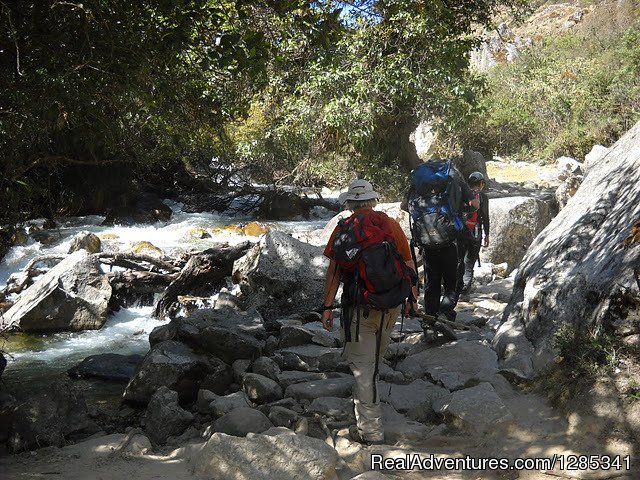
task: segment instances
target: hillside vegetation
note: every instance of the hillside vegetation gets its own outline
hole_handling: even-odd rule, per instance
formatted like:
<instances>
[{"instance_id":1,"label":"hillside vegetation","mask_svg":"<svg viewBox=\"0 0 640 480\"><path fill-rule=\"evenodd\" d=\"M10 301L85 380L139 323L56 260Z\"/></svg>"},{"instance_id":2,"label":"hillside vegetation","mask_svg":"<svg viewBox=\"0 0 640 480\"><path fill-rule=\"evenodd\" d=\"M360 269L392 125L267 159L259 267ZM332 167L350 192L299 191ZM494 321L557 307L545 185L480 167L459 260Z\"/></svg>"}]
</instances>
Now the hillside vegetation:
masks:
<instances>
[{"instance_id":1,"label":"hillside vegetation","mask_svg":"<svg viewBox=\"0 0 640 480\"><path fill-rule=\"evenodd\" d=\"M530 35L533 45L521 51L520 56L513 62L504 62L489 70L484 76L486 90L480 101L480 109L472 118L457 127L452 134L461 145L479 150L486 154L497 154L526 159L552 160L562 155L570 155L581 158L596 144L610 145L640 119L640 5L630 1L615 2L585 2L584 16L578 24L564 31L562 27L567 18L557 13L564 5L543 5L523 24L513 30L515 35Z\"/></svg>"}]
</instances>

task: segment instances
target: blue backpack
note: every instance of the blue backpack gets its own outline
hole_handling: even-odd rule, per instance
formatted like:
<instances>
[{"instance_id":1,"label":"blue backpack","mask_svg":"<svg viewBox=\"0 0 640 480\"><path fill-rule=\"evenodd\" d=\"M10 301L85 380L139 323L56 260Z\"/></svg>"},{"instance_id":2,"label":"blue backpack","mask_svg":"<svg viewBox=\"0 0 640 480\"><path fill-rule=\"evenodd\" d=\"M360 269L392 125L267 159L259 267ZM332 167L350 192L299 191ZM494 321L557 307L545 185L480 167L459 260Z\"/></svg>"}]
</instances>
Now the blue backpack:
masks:
<instances>
[{"instance_id":1,"label":"blue backpack","mask_svg":"<svg viewBox=\"0 0 640 480\"><path fill-rule=\"evenodd\" d=\"M450 161L430 161L422 164L412 171L412 189L408 204L413 242L419 247L427 249L440 248L452 244L457 238L464 227L464 223L458 211L461 200L461 186L450 176Z\"/></svg>"}]
</instances>

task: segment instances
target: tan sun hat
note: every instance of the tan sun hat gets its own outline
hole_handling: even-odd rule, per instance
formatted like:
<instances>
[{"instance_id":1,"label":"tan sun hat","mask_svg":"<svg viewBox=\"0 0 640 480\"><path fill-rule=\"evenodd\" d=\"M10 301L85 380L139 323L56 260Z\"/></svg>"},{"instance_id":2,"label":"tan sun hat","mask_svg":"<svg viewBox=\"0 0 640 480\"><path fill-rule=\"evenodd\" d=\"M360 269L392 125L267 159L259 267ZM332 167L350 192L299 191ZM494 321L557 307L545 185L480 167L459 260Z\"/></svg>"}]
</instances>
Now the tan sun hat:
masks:
<instances>
[{"instance_id":1,"label":"tan sun hat","mask_svg":"<svg viewBox=\"0 0 640 480\"><path fill-rule=\"evenodd\" d=\"M348 191L340 194L337 201L342 204L349 200L361 201L375 199L379 198L378 193L374 191L372 185L367 181L363 179L355 179L349 186Z\"/></svg>"}]
</instances>

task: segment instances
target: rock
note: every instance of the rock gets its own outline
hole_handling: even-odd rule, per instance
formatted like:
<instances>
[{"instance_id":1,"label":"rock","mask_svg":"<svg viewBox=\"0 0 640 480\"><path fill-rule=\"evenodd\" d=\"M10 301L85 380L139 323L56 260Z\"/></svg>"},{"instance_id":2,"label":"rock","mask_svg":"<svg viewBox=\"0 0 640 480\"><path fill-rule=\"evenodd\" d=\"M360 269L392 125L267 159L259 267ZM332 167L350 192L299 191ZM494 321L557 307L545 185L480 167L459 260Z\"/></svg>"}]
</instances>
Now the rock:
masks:
<instances>
[{"instance_id":1,"label":"rock","mask_svg":"<svg viewBox=\"0 0 640 480\"><path fill-rule=\"evenodd\" d=\"M203 415L207 415L211 413L210 403L219 398L218 395L208 390L201 388L198 392L197 396L196 405L196 410Z\"/></svg>"},{"instance_id":2,"label":"rock","mask_svg":"<svg viewBox=\"0 0 640 480\"><path fill-rule=\"evenodd\" d=\"M273 380L264 376L254 373L248 373L243 376L242 383L243 390L251 401L258 404L268 403L282 398L282 388Z\"/></svg>"},{"instance_id":3,"label":"rock","mask_svg":"<svg viewBox=\"0 0 640 480\"><path fill-rule=\"evenodd\" d=\"M271 422L277 427L283 427L290 428L297 422L299 418L299 414L294 411L284 407L280 406L275 406L270 409L268 417Z\"/></svg>"},{"instance_id":4,"label":"rock","mask_svg":"<svg viewBox=\"0 0 640 480\"><path fill-rule=\"evenodd\" d=\"M82 395L69 385L54 383L50 388L18 404L11 414L11 424L8 445L10 451L14 453L26 450L31 450L47 446L62 446L67 438L96 433L100 428L89 419L86 403Z\"/></svg>"},{"instance_id":5,"label":"rock","mask_svg":"<svg viewBox=\"0 0 640 480\"><path fill-rule=\"evenodd\" d=\"M176 336L178 327L178 323L173 320L168 323L154 328L149 335L149 342L152 348L155 344L170 340L174 340Z\"/></svg>"},{"instance_id":6,"label":"rock","mask_svg":"<svg viewBox=\"0 0 640 480\"><path fill-rule=\"evenodd\" d=\"M182 409L178 404L178 393L162 385L153 395L148 405L145 417L145 430L150 439L155 443L161 445L166 443L168 437L181 434L194 420L194 416L189 412Z\"/></svg>"},{"instance_id":7,"label":"rock","mask_svg":"<svg viewBox=\"0 0 640 480\"><path fill-rule=\"evenodd\" d=\"M557 169L560 175L582 175L582 164L575 159L571 157L564 156L556 159L556 163Z\"/></svg>"},{"instance_id":8,"label":"rock","mask_svg":"<svg viewBox=\"0 0 640 480\"><path fill-rule=\"evenodd\" d=\"M554 348L554 339L557 329L564 325L574 326L583 332L601 330L619 323L640 322L637 286L634 271L640 251L640 244L632 234L634 225L640 218L640 189L636 188L640 183L640 123L638 123L617 142L603 159L594 166L573 198L551 223L538 236L529 249L518 270L510 302L505 312L504 323L497 332L493 344L501 359L501 368L512 368L517 375L529 378L552 365L557 354Z\"/></svg>"},{"instance_id":9,"label":"rock","mask_svg":"<svg viewBox=\"0 0 640 480\"><path fill-rule=\"evenodd\" d=\"M234 379L232 368L221 360L215 357L209 357L209 372L200 382L200 387L211 391L216 394L221 395L225 393L229 388Z\"/></svg>"},{"instance_id":10,"label":"rock","mask_svg":"<svg viewBox=\"0 0 640 480\"><path fill-rule=\"evenodd\" d=\"M424 160L432 157L433 152L437 138L437 135L433 126L432 122L428 121L422 120L414 132L411 133L409 138L410 142L414 143L418 157Z\"/></svg>"},{"instance_id":11,"label":"rock","mask_svg":"<svg viewBox=\"0 0 640 480\"><path fill-rule=\"evenodd\" d=\"M307 399L312 400L319 397L346 397L350 395L353 387L354 381L353 377L349 376L333 378L294 384L286 388L285 393L285 397L292 397L296 399Z\"/></svg>"},{"instance_id":12,"label":"rock","mask_svg":"<svg viewBox=\"0 0 640 480\"><path fill-rule=\"evenodd\" d=\"M355 421L353 400L351 399L336 397L318 397L313 399L307 410L310 413L314 413L333 418L337 420L347 420L353 418Z\"/></svg>"},{"instance_id":13,"label":"rock","mask_svg":"<svg viewBox=\"0 0 640 480\"><path fill-rule=\"evenodd\" d=\"M206 374L210 365L206 358L196 354L187 345L174 341L167 341L154 345L145 357L138 369L127 385L123 395L125 401L141 404L147 404L156 390L162 386L178 392L181 401L196 398L199 380Z\"/></svg>"},{"instance_id":14,"label":"rock","mask_svg":"<svg viewBox=\"0 0 640 480\"><path fill-rule=\"evenodd\" d=\"M268 308L260 310L266 318L285 315L302 311L311 311L318 307L324 291L324 277L329 260L322 255L322 249L299 241L282 232L272 231L261 238L260 242L250 249L245 256L234 262L233 274L234 282L239 283L242 291L245 295L261 292L273 298L268 304Z\"/></svg>"},{"instance_id":15,"label":"rock","mask_svg":"<svg viewBox=\"0 0 640 480\"><path fill-rule=\"evenodd\" d=\"M275 192L272 194L263 196L263 199L258 209L256 216L261 219L276 220L288 220L300 217L309 218L309 208L299 196L290 192Z\"/></svg>"},{"instance_id":16,"label":"rock","mask_svg":"<svg viewBox=\"0 0 640 480\"><path fill-rule=\"evenodd\" d=\"M245 407L251 407L251 404L246 394L242 391L239 391L225 396L219 397L209 403L209 411L216 417L220 417L230 412L235 409Z\"/></svg>"},{"instance_id":17,"label":"rock","mask_svg":"<svg viewBox=\"0 0 640 480\"><path fill-rule=\"evenodd\" d=\"M437 412L443 414L451 420L456 426L482 433L503 428L513 421L513 416L496 392L493 386L487 382L482 382L476 386L453 392L449 398L438 400L434 406Z\"/></svg>"},{"instance_id":18,"label":"rock","mask_svg":"<svg viewBox=\"0 0 640 480\"><path fill-rule=\"evenodd\" d=\"M339 318L335 318L331 332L326 331L320 321L312 321L304 324L304 328L312 334L311 342L321 346L333 348L342 346L342 341L340 331L340 326Z\"/></svg>"},{"instance_id":19,"label":"rock","mask_svg":"<svg viewBox=\"0 0 640 480\"><path fill-rule=\"evenodd\" d=\"M262 318L258 312L254 310L247 312L238 312L227 310L198 310L188 317L179 319L176 337L181 341L214 355L227 363L232 364L235 360L255 358L261 355L264 344L265 331Z\"/></svg>"},{"instance_id":20,"label":"rock","mask_svg":"<svg viewBox=\"0 0 640 480\"><path fill-rule=\"evenodd\" d=\"M610 149L601 145L594 145L592 149L585 157L583 164L583 171L585 175L590 171L609 153Z\"/></svg>"},{"instance_id":21,"label":"rock","mask_svg":"<svg viewBox=\"0 0 640 480\"><path fill-rule=\"evenodd\" d=\"M264 376L271 379L271 380L278 381L278 376L281 372L281 370L277 364L271 359L267 357L260 357L254 361L251 368L254 373Z\"/></svg>"},{"instance_id":22,"label":"rock","mask_svg":"<svg viewBox=\"0 0 640 480\"><path fill-rule=\"evenodd\" d=\"M235 436L243 437L250 433L260 433L274 426L267 417L262 413L255 409L247 407L241 407L234 409L221 417L214 422L213 427L216 432L220 432Z\"/></svg>"},{"instance_id":23,"label":"rock","mask_svg":"<svg viewBox=\"0 0 640 480\"><path fill-rule=\"evenodd\" d=\"M422 420L431 417L433 413L433 404L435 401L449 396L449 391L441 387L421 379L413 381L411 384L403 385L391 384L384 382L379 383L379 392L380 400L393 406L395 410L407 413L413 418L419 417Z\"/></svg>"},{"instance_id":24,"label":"rock","mask_svg":"<svg viewBox=\"0 0 640 480\"><path fill-rule=\"evenodd\" d=\"M79 233L72 239L70 247L68 251L69 254L82 249L86 250L89 254L97 253L101 251L101 239L96 235L87 231L83 231Z\"/></svg>"},{"instance_id":25,"label":"rock","mask_svg":"<svg viewBox=\"0 0 640 480\"><path fill-rule=\"evenodd\" d=\"M311 345L298 346L282 349L277 352L282 356L285 369L292 369L310 371L335 371L340 363L342 362L341 349L337 348L327 348L309 344Z\"/></svg>"},{"instance_id":26,"label":"rock","mask_svg":"<svg viewBox=\"0 0 640 480\"><path fill-rule=\"evenodd\" d=\"M0 444L4 445L9 438L11 425L13 422L13 416L17 402L16 398L4 391L0 391ZM2 355L0 352L0 358Z\"/></svg>"},{"instance_id":27,"label":"rock","mask_svg":"<svg viewBox=\"0 0 640 480\"><path fill-rule=\"evenodd\" d=\"M67 370L68 375L72 377L90 377L108 380L128 382L133 375L143 359L143 355L121 355L109 353L93 355L86 358L79 364Z\"/></svg>"},{"instance_id":28,"label":"rock","mask_svg":"<svg viewBox=\"0 0 640 480\"><path fill-rule=\"evenodd\" d=\"M194 459L194 473L208 478L229 478L229 472L234 472L234 477L255 480L298 480L303 479L336 480L343 464L336 451L321 440L301 435L282 434L273 436L252 434L246 438L237 438L217 433L212 436Z\"/></svg>"},{"instance_id":29,"label":"rock","mask_svg":"<svg viewBox=\"0 0 640 480\"><path fill-rule=\"evenodd\" d=\"M481 250L481 261L496 264L507 262L510 270L518 266L529 246L538 233L551 222L551 213L549 205L544 201L528 197L505 197L505 198L490 199L491 241L490 246Z\"/></svg>"},{"instance_id":30,"label":"rock","mask_svg":"<svg viewBox=\"0 0 640 480\"><path fill-rule=\"evenodd\" d=\"M463 155L452 159L452 165L460 172L465 182L471 173L475 172L479 172L483 174L485 178L488 178L486 163L485 159L481 153L471 150L464 150Z\"/></svg>"},{"instance_id":31,"label":"rock","mask_svg":"<svg viewBox=\"0 0 640 480\"><path fill-rule=\"evenodd\" d=\"M251 361L247 359L241 359L233 362L232 367L233 375L235 383L242 384L242 378L248 371L251 365Z\"/></svg>"},{"instance_id":32,"label":"rock","mask_svg":"<svg viewBox=\"0 0 640 480\"><path fill-rule=\"evenodd\" d=\"M285 389L291 385L298 383L308 382L318 380L343 376L343 374L297 371L287 370L278 375L277 382Z\"/></svg>"},{"instance_id":33,"label":"rock","mask_svg":"<svg viewBox=\"0 0 640 480\"><path fill-rule=\"evenodd\" d=\"M564 181L558 186L555 192L555 197L558 204L559 210L565 207L569 200L577 191L579 187L582 180L581 176L568 175Z\"/></svg>"},{"instance_id":34,"label":"rock","mask_svg":"<svg viewBox=\"0 0 640 480\"><path fill-rule=\"evenodd\" d=\"M281 328L280 333L279 348L283 348L307 344L311 343L313 333L301 326L285 326Z\"/></svg>"},{"instance_id":35,"label":"rock","mask_svg":"<svg viewBox=\"0 0 640 480\"><path fill-rule=\"evenodd\" d=\"M17 328L24 332L42 332L75 331L101 328L106 320L108 304L112 290L106 276L100 272L97 260L81 249L70 255L34 282L28 289L23 292L15 303L0 320L0 330Z\"/></svg>"},{"instance_id":36,"label":"rock","mask_svg":"<svg viewBox=\"0 0 640 480\"><path fill-rule=\"evenodd\" d=\"M393 444L397 442L416 442L425 438L430 431L430 428L419 422L410 420L406 417L395 410L391 405L382 403L385 444Z\"/></svg>"},{"instance_id":37,"label":"rock","mask_svg":"<svg viewBox=\"0 0 640 480\"><path fill-rule=\"evenodd\" d=\"M640 334L634 334L626 336L622 339L622 343L628 350L633 351L639 351L640 349Z\"/></svg>"},{"instance_id":38,"label":"rock","mask_svg":"<svg viewBox=\"0 0 640 480\"><path fill-rule=\"evenodd\" d=\"M400 362L397 369L402 372L409 378L420 378L427 373L435 382L440 382L449 390L457 389L464 386L469 380L488 380L497 372L497 355L490 347L478 341L458 341L426 350L415 355L410 356Z\"/></svg>"}]
</instances>

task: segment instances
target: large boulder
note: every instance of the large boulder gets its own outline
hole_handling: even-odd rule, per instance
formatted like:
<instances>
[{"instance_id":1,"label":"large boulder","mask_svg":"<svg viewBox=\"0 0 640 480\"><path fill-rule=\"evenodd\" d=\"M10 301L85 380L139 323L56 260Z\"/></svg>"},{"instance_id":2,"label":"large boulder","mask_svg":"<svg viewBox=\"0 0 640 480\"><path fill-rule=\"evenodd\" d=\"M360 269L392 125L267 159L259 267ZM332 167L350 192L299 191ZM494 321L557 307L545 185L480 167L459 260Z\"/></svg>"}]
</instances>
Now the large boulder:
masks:
<instances>
[{"instance_id":1,"label":"large boulder","mask_svg":"<svg viewBox=\"0 0 640 480\"><path fill-rule=\"evenodd\" d=\"M83 249L90 253L96 253L100 252L102 247L101 240L96 234L86 231L82 231L75 236L72 240L68 253L72 253L79 250Z\"/></svg>"},{"instance_id":2,"label":"large boulder","mask_svg":"<svg viewBox=\"0 0 640 480\"><path fill-rule=\"evenodd\" d=\"M181 408L178 403L178 393L162 386L153 395L147 409L145 417L145 430L151 440L157 444L164 444L169 436L175 436L180 434L193 422L194 418L193 414Z\"/></svg>"},{"instance_id":3,"label":"large boulder","mask_svg":"<svg viewBox=\"0 0 640 480\"><path fill-rule=\"evenodd\" d=\"M428 374L433 380L441 383L445 388L452 390L462 388L468 381L490 380L497 371L497 357L495 352L481 341L459 341L428 349L420 353L412 355L401 361L397 368L409 378L419 378Z\"/></svg>"},{"instance_id":4,"label":"large boulder","mask_svg":"<svg viewBox=\"0 0 640 480\"><path fill-rule=\"evenodd\" d=\"M276 478L280 480L296 480L303 479L334 480L338 478L338 471L343 465L338 453L322 440L305 436L288 433L277 435L252 434L246 438L242 438L216 433L208 441L194 459L194 474L209 478L230 478L260 480L270 480Z\"/></svg>"},{"instance_id":5,"label":"large boulder","mask_svg":"<svg viewBox=\"0 0 640 480\"><path fill-rule=\"evenodd\" d=\"M24 332L42 332L75 331L101 328L107 317L107 309L112 290L107 278L100 270L97 260L83 249L73 253L35 281L33 285L23 292L13 306L0 319L0 330L9 329L19 329Z\"/></svg>"},{"instance_id":6,"label":"large boulder","mask_svg":"<svg viewBox=\"0 0 640 480\"><path fill-rule=\"evenodd\" d=\"M12 453L49 446L61 446L71 437L94 433L99 430L96 424L90 420L85 400L80 393L68 385L58 384L53 384L50 388L18 404L11 416L11 423L8 446Z\"/></svg>"},{"instance_id":7,"label":"large boulder","mask_svg":"<svg viewBox=\"0 0 640 480\"><path fill-rule=\"evenodd\" d=\"M67 372L70 377L97 378L106 380L128 382L144 358L140 355L122 355L111 353L92 355L87 357L79 364L71 368Z\"/></svg>"},{"instance_id":8,"label":"large boulder","mask_svg":"<svg viewBox=\"0 0 640 480\"><path fill-rule=\"evenodd\" d=\"M213 429L217 432L221 432L230 435L243 437L250 433L260 433L274 426L265 414L255 409L248 407L240 407L234 409L217 419L213 424Z\"/></svg>"},{"instance_id":9,"label":"large boulder","mask_svg":"<svg viewBox=\"0 0 640 480\"><path fill-rule=\"evenodd\" d=\"M559 327L567 324L581 330L614 327L623 334L636 330L640 332L639 298L637 291L636 275L640 266L640 243L634 234L634 225L640 217L640 124L638 123L612 147L609 153L594 165L577 192L558 215L538 236L530 247L518 270L511 299L502 324L493 342L501 358L502 368L522 377L529 378L552 364L555 356L554 336Z\"/></svg>"},{"instance_id":10,"label":"large boulder","mask_svg":"<svg viewBox=\"0 0 640 480\"><path fill-rule=\"evenodd\" d=\"M601 145L594 145L589 153L585 155L583 166L583 172L585 175L599 162L609 153L610 149Z\"/></svg>"},{"instance_id":11,"label":"large boulder","mask_svg":"<svg viewBox=\"0 0 640 480\"><path fill-rule=\"evenodd\" d=\"M147 404L156 390L163 386L178 392L181 400L195 399L199 388L197 383L206 374L210 367L208 359L193 352L188 346L172 340L154 345L148 353L134 375L129 382L123 394L123 399L130 402L141 404Z\"/></svg>"},{"instance_id":12,"label":"large boulder","mask_svg":"<svg viewBox=\"0 0 640 480\"><path fill-rule=\"evenodd\" d=\"M250 249L247 254L234 263L233 274L234 282L239 283L243 294L262 293L274 299L269 301L269 309L260 312L267 317L278 316L317 309L323 297L324 277L328 264L328 259L322 255L322 248L301 242L282 232L272 231L261 238L260 242Z\"/></svg>"},{"instance_id":13,"label":"large boulder","mask_svg":"<svg viewBox=\"0 0 640 480\"><path fill-rule=\"evenodd\" d=\"M194 312L191 316L176 320L176 331L175 338L217 357L230 364L239 359L250 359L260 356L264 347L264 341L265 331L262 317L255 309L247 312L239 312L228 309L219 310L215 309L207 309Z\"/></svg>"},{"instance_id":14,"label":"large boulder","mask_svg":"<svg viewBox=\"0 0 640 480\"><path fill-rule=\"evenodd\" d=\"M529 246L538 233L548 225L552 218L552 214L549 203L530 197L507 197L490 199L489 204L491 228L489 247L481 250L481 261L496 264L507 262L509 271L516 268L524 256Z\"/></svg>"}]
</instances>

